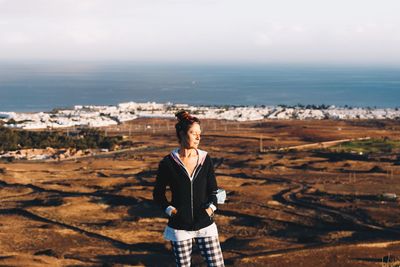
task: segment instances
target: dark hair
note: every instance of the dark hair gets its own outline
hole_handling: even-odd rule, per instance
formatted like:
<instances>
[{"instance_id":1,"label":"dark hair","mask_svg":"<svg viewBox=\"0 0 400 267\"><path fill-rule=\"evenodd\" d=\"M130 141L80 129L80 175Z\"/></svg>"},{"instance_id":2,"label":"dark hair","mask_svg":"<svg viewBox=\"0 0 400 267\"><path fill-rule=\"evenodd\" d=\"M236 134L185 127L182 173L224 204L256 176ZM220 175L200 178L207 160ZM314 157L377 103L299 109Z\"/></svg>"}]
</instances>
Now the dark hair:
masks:
<instances>
[{"instance_id":1,"label":"dark hair","mask_svg":"<svg viewBox=\"0 0 400 267\"><path fill-rule=\"evenodd\" d=\"M190 115L188 111L183 110L179 110L175 115L176 116L178 121L175 126L177 137L179 141L180 142L181 142L181 138L180 133L181 132L187 133L190 127L195 123L196 123L200 124L200 120L196 117Z\"/></svg>"}]
</instances>

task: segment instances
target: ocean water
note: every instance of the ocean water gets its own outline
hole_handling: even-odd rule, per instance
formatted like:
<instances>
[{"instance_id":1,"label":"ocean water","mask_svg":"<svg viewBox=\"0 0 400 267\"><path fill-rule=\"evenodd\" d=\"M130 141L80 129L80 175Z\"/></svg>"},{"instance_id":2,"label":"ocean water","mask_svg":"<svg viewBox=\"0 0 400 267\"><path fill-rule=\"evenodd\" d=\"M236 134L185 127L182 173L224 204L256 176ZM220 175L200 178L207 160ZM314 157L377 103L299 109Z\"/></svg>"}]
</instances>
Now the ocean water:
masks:
<instances>
[{"instance_id":1,"label":"ocean water","mask_svg":"<svg viewBox=\"0 0 400 267\"><path fill-rule=\"evenodd\" d=\"M127 101L144 102L150 101L161 102L186 103L196 105L272 105L321 104L343 106L400 107L400 67L350 66L298 65L214 65L111 63L4 63L0 63L0 111L48 111L54 108L67 108L79 104L112 105Z\"/></svg>"}]
</instances>

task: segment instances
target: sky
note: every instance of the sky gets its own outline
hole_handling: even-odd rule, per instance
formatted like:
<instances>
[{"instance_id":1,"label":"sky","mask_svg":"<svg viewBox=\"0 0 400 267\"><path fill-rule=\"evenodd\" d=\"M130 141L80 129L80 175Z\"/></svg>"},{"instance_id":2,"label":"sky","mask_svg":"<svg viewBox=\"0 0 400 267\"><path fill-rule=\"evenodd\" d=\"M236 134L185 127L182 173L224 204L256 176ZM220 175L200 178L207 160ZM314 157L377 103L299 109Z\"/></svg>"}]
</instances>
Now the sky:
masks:
<instances>
[{"instance_id":1,"label":"sky","mask_svg":"<svg viewBox=\"0 0 400 267\"><path fill-rule=\"evenodd\" d=\"M159 62L211 62L278 63L335 63L400 64L400 0L394 0L247 0L0 0L0 60L97 60Z\"/></svg>"}]
</instances>

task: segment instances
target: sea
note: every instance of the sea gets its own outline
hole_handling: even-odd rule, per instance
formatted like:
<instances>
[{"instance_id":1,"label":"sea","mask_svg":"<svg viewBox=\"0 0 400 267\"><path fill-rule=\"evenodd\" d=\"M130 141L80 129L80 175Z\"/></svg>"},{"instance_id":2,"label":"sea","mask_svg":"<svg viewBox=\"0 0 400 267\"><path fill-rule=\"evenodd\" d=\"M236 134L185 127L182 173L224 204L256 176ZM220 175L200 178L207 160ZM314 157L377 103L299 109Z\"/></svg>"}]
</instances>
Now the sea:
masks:
<instances>
[{"instance_id":1,"label":"sea","mask_svg":"<svg viewBox=\"0 0 400 267\"><path fill-rule=\"evenodd\" d=\"M43 111L50 111L56 108L70 108L76 105L112 105L132 101L136 102L183 103L194 105L233 105L237 106L272 105L326 105L380 108L391 108L400 107L400 67L390 66L356 65L286 64L185 64L114 62L0 62L0 111L32 112Z\"/></svg>"}]
</instances>

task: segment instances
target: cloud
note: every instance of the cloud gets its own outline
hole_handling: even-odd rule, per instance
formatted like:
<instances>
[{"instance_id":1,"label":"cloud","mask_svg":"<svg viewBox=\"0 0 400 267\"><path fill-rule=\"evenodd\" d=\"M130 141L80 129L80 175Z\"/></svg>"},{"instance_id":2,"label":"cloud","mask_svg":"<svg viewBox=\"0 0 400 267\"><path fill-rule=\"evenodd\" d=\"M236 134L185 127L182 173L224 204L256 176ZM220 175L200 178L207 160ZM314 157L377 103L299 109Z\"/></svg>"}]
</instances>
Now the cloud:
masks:
<instances>
[{"instance_id":1,"label":"cloud","mask_svg":"<svg viewBox=\"0 0 400 267\"><path fill-rule=\"evenodd\" d=\"M400 44L400 18L397 14L400 4L397 0L388 0L381 2L376 0L328 1L306 0L302 1L240 0L100 0L0 0L0 48L3 52L0 58L37 58L62 59L74 57L78 59L105 59L191 61L213 61L326 60L359 60L374 55L381 58L400 61L400 52L392 48Z\"/></svg>"},{"instance_id":2,"label":"cloud","mask_svg":"<svg viewBox=\"0 0 400 267\"><path fill-rule=\"evenodd\" d=\"M265 33L256 33L255 40L255 44L259 46L269 46L273 44L272 38Z\"/></svg>"},{"instance_id":3,"label":"cloud","mask_svg":"<svg viewBox=\"0 0 400 267\"><path fill-rule=\"evenodd\" d=\"M24 33L16 32L8 32L8 33L0 35L0 39L2 43L5 43L9 45L23 45L28 44L31 42L31 38L25 34Z\"/></svg>"}]
</instances>

